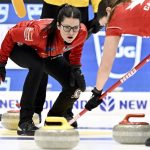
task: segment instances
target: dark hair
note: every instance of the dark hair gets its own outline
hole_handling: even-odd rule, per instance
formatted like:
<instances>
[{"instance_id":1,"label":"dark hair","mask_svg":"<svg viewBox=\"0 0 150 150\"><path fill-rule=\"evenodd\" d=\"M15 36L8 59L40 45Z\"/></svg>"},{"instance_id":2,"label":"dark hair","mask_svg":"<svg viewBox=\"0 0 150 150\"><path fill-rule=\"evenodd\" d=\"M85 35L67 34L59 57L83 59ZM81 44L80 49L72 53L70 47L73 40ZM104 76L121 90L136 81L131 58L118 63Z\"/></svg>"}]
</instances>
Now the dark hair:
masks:
<instances>
[{"instance_id":1,"label":"dark hair","mask_svg":"<svg viewBox=\"0 0 150 150\"><path fill-rule=\"evenodd\" d=\"M98 11L97 16L98 20L105 16L107 16L106 8L109 7L109 1L111 0L101 0L98 7Z\"/></svg>"},{"instance_id":2,"label":"dark hair","mask_svg":"<svg viewBox=\"0 0 150 150\"><path fill-rule=\"evenodd\" d=\"M98 11L97 18L98 20L105 16L107 16L106 8L109 7L114 8L119 4L123 2L129 2L132 0L101 0L100 4L99 2ZM113 11L111 14L112 16Z\"/></svg>"},{"instance_id":3,"label":"dark hair","mask_svg":"<svg viewBox=\"0 0 150 150\"><path fill-rule=\"evenodd\" d=\"M60 25L61 24L62 20L63 22L66 17L69 18L74 18L79 19L80 23L81 21L81 15L80 10L70 5L66 4L63 5L59 7L61 8L58 10L58 14L56 18L53 20L51 24L47 25L47 27L42 30L46 30L48 35L47 40L46 48L48 51L49 49L50 51L49 46L50 48L55 38L55 34L57 27L57 21Z\"/></svg>"}]
</instances>

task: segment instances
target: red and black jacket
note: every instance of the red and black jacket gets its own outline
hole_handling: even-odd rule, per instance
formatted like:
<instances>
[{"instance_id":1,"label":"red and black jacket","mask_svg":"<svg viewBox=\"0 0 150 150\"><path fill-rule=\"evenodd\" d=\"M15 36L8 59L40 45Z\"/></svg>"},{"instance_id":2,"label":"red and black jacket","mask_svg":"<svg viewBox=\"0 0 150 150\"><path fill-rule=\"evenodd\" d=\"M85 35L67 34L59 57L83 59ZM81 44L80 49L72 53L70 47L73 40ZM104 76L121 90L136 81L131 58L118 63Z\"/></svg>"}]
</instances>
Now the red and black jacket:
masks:
<instances>
[{"instance_id":1,"label":"red and black jacket","mask_svg":"<svg viewBox=\"0 0 150 150\"><path fill-rule=\"evenodd\" d=\"M82 24L81 25L80 30L77 36L71 44L66 47L66 46L60 34L59 30L56 31L55 39L53 43L50 51L49 51L46 50L47 34L46 32L41 32L43 31L42 29L52 22L52 19L38 19L40 20L36 20L24 21L19 23L10 29L7 33L2 43L0 51L0 63L7 63L8 58L15 44L18 43L26 44L26 45L30 46L36 50L40 57L45 58L49 57L50 56L56 56L62 54L67 51L69 50L71 51L69 57L70 64L76 65L80 65L81 64L80 62L83 46L87 36L87 31L86 27Z\"/></svg>"}]
</instances>

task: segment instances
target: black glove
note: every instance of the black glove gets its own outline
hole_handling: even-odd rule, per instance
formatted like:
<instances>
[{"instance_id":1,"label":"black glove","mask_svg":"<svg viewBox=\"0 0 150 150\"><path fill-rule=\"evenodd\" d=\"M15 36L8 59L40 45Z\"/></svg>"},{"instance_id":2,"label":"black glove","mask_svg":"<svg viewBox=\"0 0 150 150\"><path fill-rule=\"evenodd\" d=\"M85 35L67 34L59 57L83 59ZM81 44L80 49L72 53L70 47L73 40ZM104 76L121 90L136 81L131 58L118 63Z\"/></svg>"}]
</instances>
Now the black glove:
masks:
<instances>
[{"instance_id":1,"label":"black glove","mask_svg":"<svg viewBox=\"0 0 150 150\"><path fill-rule=\"evenodd\" d=\"M98 19L97 20L97 15L95 12L94 17L94 18L88 22L87 26L88 34L88 38L92 33L96 33L100 31L100 28L101 30L103 26L100 25Z\"/></svg>"},{"instance_id":2,"label":"black glove","mask_svg":"<svg viewBox=\"0 0 150 150\"><path fill-rule=\"evenodd\" d=\"M96 86L92 91L93 95L92 93L92 96L88 102L86 103L85 108L90 111L95 108L102 103L102 99L99 99L102 93L102 90L100 90L100 91L96 89Z\"/></svg>"},{"instance_id":3,"label":"black glove","mask_svg":"<svg viewBox=\"0 0 150 150\"><path fill-rule=\"evenodd\" d=\"M69 82L70 80L70 86L73 87L76 85L77 85L79 89L83 92L84 92L86 88L86 84L85 81L84 76L81 71L80 66L74 66L76 65L72 66L71 65L70 73L70 77Z\"/></svg>"},{"instance_id":4,"label":"black glove","mask_svg":"<svg viewBox=\"0 0 150 150\"><path fill-rule=\"evenodd\" d=\"M3 81L4 83L6 75L6 71L5 66L7 64L2 64L1 62L0 67L0 82Z\"/></svg>"}]
</instances>

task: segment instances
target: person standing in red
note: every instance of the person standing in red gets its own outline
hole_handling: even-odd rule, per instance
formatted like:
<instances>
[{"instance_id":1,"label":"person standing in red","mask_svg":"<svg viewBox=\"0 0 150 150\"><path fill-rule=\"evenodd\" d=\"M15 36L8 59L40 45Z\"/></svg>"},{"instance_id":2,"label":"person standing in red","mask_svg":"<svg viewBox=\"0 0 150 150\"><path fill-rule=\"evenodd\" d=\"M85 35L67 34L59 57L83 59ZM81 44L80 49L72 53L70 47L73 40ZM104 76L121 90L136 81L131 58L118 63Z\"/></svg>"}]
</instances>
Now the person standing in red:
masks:
<instances>
[{"instance_id":1,"label":"person standing in red","mask_svg":"<svg viewBox=\"0 0 150 150\"><path fill-rule=\"evenodd\" d=\"M17 135L34 135L35 130L39 129L34 125L32 119L34 111L34 102L43 73L45 72L54 78L59 82L62 87L62 90L58 96L53 106L49 111L47 115L50 116L64 116L67 109L71 107L78 97L78 94L75 94L75 91L80 87L81 90L85 90L85 84L84 77L81 71L81 62L82 48L87 37L87 30L84 24L81 23L81 15L80 11L76 8L72 6L66 4L61 7L56 19L41 19L37 20L23 21L19 23L10 29L7 33L2 43L0 51L0 77L1 81L5 80L6 73L5 66L9 58L21 67L29 69L28 75L25 81L26 83L24 88L28 89L30 92L23 92L20 105L21 107L20 114L20 118L18 126ZM76 83L72 88L69 81L73 73L78 79ZM63 58L63 53L70 51L69 59L71 63L69 63ZM30 95L31 99L25 98L31 93L33 93ZM80 82L84 82L81 87L80 86Z\"/></svg>"},{"instance_id":2,"label":"person standing in red","mask_svg":"<svg viewBox=\"0 0 150 150\"><path fill-rule=\"evenodd\" d=\"M103 0L100 2L99 9L102 8L105 10L105 14L106 16L102 19L100 20L100 24L106 26L106 35L104 45L103 55L101 59L101 63L97 74L96 87L92 90L93 94L92 96L85 106L86 109L90 111L95 108L101 103L102 103L102 100L99 100L100 95L101 97L103 87L104 87L107 80L108 80L109 76L115 57L119 42L122 35L123 34L128 34L140 36L145 37L150 37L150 0L137 0L133 1L129 0ZM145 145L150 146L150 138L146 141Z\"/></svg>"}]
</instances>

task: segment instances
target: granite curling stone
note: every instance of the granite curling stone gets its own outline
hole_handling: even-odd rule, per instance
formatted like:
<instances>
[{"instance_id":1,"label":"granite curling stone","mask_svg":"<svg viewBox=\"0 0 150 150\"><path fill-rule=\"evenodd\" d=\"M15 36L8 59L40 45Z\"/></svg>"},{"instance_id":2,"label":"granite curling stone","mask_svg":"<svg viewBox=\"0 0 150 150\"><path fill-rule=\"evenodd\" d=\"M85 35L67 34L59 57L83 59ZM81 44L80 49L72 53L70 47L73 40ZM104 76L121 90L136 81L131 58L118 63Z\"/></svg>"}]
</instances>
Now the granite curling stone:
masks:
<instances>
[{"instance_id":1,"label":"granite curling stone","mask_svg":"<svg viewBox=\"0 0 150 150\"><path fill-rule=\"evenodd\" d=\"M79 143L79 139L80 140L78 131L76 130L71 126L70 125L64 117L47 117L45 122L45 126L35 131L34 139L36 144L41 148L46 149L71 149L75 147Z\"/></svg>"},{"instance_id":2,"label":"granite curling stone","mask_svg":"<svg viewBox=\"0 0 150 150\"><path fill-rule=\"evenodd\" d=\"M119 124L113 127L113 139L117 142L123 144L144 144L146 140L150 137L150 127L149 123L145 122L131 122L130 123L129 118L134 117L143 117L146 115L144 114L128 114Z\"/></svg>"},{"instance_id":3,"label":"granite curling stone","mask_svg":"<svg viewBox=\"0 0 150 150\"><path fill-rule=\"evenodd\" d=\"M10 110L2 114L1 121L2 126L7 129L12 130L17 130L19 121L20 110ZM39 124L39 115L38 114L34 114L33 116L33 120L35 124L35 125Z\"/></svg>"}]
</instances>

